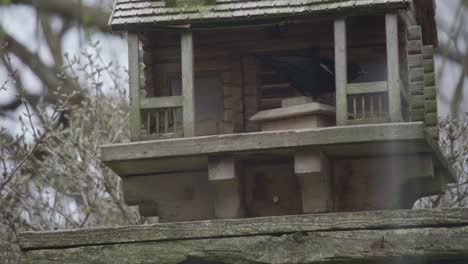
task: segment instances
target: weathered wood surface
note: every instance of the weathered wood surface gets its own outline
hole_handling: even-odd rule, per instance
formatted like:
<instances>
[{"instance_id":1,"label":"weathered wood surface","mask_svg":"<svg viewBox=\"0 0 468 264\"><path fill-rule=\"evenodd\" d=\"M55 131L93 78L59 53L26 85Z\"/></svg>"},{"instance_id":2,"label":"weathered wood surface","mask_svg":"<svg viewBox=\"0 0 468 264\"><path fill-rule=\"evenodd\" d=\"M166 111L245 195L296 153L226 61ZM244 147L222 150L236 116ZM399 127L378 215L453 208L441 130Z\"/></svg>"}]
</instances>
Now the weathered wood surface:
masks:
<instances>
[{"instance_id":1,"label":"weathered wood surface","mask_svg":"<svg viewBox=\"0 0 468 264\"><path fill-rule=\"evenodd\" d=\"M322 115L335 116L335 107L323 104L317 103L308 103L306 104L277 108L273 109L265 110L259 112L250 118L250 121L261 122L276 120L308 115Z\"/></svg>"},{"instance_id":2,"label":"weathered wood surface","mask_svg":"<svg viewBox=\"0 0 468 264\"><path fill-rule=\"evenodd\" d=\"M348 82L347 69L347 48L346 25L346 20L342 18L335 20L334 25L335 58L335 71L336 93L336 124L340 126L341 125L345 125L348 118L347 99L346 87Z\"/></svg>"},{"instance_id":3,"label":"weathered wood surface","mask_svg":"<svg viewBox=\"0 0 468 264\"><path fill-rule=\"evenodd\" d=\"M182 79L183 110L183 125L184 137L191 137L195 135L195 102L194 79L194 63L193 40L192 31L185 31L181 33L181 57Z\"/></svg>"},{"instance_id":4,"label":"weathered wood surface","mask_svg":"<svg viewBox=\"0 0 468 264\"><path fill-rule=\"evenodd\" d=\"M212 238L246 236L280 234L303 232L333 231L375 229L389 229L442 226L444 227L468 225L468 209L448 209L446 210L405 210L318 214L312 215L283 216L237 219L202 221L119 227L82 229L44 232L25 232L20 234L20 243L23 250L29 250L55 248L74 247L90 245L101 245L155 241Z\"/></svg>"},{"instance_id":5,"label":"weathered wood surface","mask_svg":"<svg viewBox=\"0 0 468 264\"><path fill-rule=\"evenodd\" d=\"M389 98L389 112L390 118L392 122L400 122L402 118L401 109L401 85L399 65L399 54L398 23L397 15L393 13L390 13L385 15L386 23L387 49L387 62L388 76Z\"/></svg>"},{"instance_id":6,"label":"weathered wood surface","mask_svg":"<svg viewBox=\"0 0 468 264\"><path fill-rule=\"evenodd\" d=\"M139 140L140 134L141 125L140 102L140 83L139 46L139 37L137 33L128 33L128 49L129 71L129 84L130 106L130 136L132 141L136 141Z\"/></svg>"},{"instance_id":7,"label":"weathered wood surface","mask_svg":"<svg viewBox=\"0 0 468 264\"><path fill-rule=\"evenodd\" d=\"M406 123L380 124L349 126L351 127L336 127L283 131L232 134L226 135L205 136L193 138L173 139L151 141L143 142L109 145L101 147L101 159L105 162L120 161L150 158L179 157L181 156L200 155L245 151L255 151L297 147L301 147L327 145L336 145L346 143L362 143L380 141L403 140L419 140L424 139L424 131L422 122L410 122Z\"/></svg>"},{"instance_id":8,"label":"weathered wood surface","mask_svg":"<svg viewBox=\"0 0 468 264\"><path fill-rule=\"evenodd\" d=\"M160 97L142 98L140 101L140 105L141 109L163 108L178 107L184 106L183 105L183 97L181 96L169 96L165 97Z\"/></svg>"},{"instance_id":9,"label":"weathered wood surface","mask_svg":"<svg viewBox=\"0 0 468 264\"><path fill-rule=\"evenodd\" d=\"M359 94L374 93L387 92L388 90L388 85L387 81L378 81L380 82L359 83L347 84L347 88L346 88L348 96L349 95Z\"/></svg>"},{"instance_id":10,"label":"weathered wood surface","mask_svg":"<svg viewBox=\"0 0 468 264\"><path fill-rule=\"evenodd\" d=\"M142 27L150 27L166 25L183 25L188 22L192 23L192 27L196 28L200 23L223 22L235 20L256 20L251 23L262 23L261 19L269 18L286 17L294 18L294 16L301 15L315 16L320 15L326 16L335 15L346 15L381 12L381 11L401 9L406 8L408 4L408 0L373 0L361 1L357 0L339 1L319 1L315 0L297 1L284 0L254 1L217 1L217 5L193 8L174 8L157 5L159 1L153 1L145 0L137 2L118 2L110 22L111 30L128 30L131 28L142 29Z\"/></svg>"},{"instance_id":11,"label":"weathered wood surface","mask_svg":"<svg viewBox=\"0 0 468 264\"><path fill-rule=\"evenodd\" d=\"M468 259L468 209L454 209L441 211L423 210L416 210L349 213L275 217L235 220L225 220L170 224L158 224L150 226L130 227L107 229L93 229L46 233L22 233L21 238L23 249L27 249L20 263L210 263L383 263L394 263L398 261L405 263L416 263L411 261L424 260L428 258L432 261L444 261L440 263L462 263ZM39 250L31 250L31 246L44 248Z\"/></svg>"}]
</instances>

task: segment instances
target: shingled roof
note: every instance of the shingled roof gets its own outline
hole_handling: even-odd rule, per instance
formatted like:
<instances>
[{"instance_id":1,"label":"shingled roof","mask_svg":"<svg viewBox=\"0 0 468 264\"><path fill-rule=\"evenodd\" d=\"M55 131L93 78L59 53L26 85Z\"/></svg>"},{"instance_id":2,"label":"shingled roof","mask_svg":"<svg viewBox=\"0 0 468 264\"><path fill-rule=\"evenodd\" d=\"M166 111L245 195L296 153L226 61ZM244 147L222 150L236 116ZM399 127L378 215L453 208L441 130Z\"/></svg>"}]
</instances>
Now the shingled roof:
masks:
<instances>
[{"instance_id":1,"label":"shingled roof","mask_svg":"<svg viewBox=\"0 0 468 264\"><path fill-rule=\"evenodd\" d=\"M359 13L373 11L381 11L400 8L405 8L409 5L409 0L216 0L215 4L206 6L178 8L179 7L167 7L165 0L116 0L109 24L112 30L126 30L159 27L208 25L210 24L237 21L241 21L245 22L248 20L269 19L281 17L289 17L330 14Z\"/></svg>"}]
</instances>

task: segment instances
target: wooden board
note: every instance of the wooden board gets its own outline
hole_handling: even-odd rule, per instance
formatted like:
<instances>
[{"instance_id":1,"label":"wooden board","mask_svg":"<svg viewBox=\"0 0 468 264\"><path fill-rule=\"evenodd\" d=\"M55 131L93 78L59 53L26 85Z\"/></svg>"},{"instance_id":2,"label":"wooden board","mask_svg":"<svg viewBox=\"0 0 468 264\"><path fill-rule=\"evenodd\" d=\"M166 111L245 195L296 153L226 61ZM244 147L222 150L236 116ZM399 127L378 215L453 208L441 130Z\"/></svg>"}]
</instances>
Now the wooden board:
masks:
<instances>
[{"instance_id":1,"label":"wooden board","mask_svg":"<svg viewBox=\"0 0 468 264\"><path fill-rule=\"evenodd\" d=\"M424 135L423 124L419 122L411 123L378 124L374 125L361 125L346 127L336 127L283 131L223 135L207 136L191 138L161 140L135 143L128 143L109 145L101 147L101 159L108 164L113 161L120 161L151 158L180 157L184 156L247 151L256 151L278 149L284 149L296 147L309 147L325 145L331 145L347 143L362 143L378 141L403 140L419 140L424 139Z\"/></svg>"},{"instance_id":2,"label":"wooden board","mask_svg":"<svg viewBox=\"0 0 468 264\"><path fill-rule=\"evenodd\" d=\"M19 237L22 250L27 251L41 249L68 248L95 245L106 245L158 241L247 236L329 231L412 228L420 227L425 228L440 226L445 227L468 225L468 209L445 209L443 210L402 210L320 214L310 215L265 217L245 219L200 221L196 222L170 223L134 226L82 229L53 231L45 232L22 232Z\"/></svg>"}]
</instances>

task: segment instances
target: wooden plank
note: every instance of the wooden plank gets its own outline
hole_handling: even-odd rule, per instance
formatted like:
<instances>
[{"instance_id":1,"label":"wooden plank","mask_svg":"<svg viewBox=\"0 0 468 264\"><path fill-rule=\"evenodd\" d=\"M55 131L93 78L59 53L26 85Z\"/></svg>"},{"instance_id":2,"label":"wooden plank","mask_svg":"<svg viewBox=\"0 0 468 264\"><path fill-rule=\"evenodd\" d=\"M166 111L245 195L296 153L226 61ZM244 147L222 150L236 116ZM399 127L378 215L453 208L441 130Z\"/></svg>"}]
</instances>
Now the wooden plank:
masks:
<instances>
[{"instance_id":1,"label":"wooden plank","mask_svg":"<svg viewBox=\"0 0 468 264\"><path fill-rule=\"evenodd\" d=\"M422 52L424 60L425 59L430 59L432 60L434 56L434 49L432 45L426 45L422 47Z\"/></svg>"},{"instance_id":2,"label":"wooden plank","mask_svg":"<svg viewBox=\"0 0 468 264\"><path fill-rule=\"evenodd\" d=\"M424 59L423 65L424 71L425 73L429 73L434 72L434 63L433 59Z\"/></svg>"},{"instance_id":3,"label":"wooden plank","mask_svg":"<svg viewBox=\"0 0 468 264\"><path fill-rule=\"evenodd\" d=\"M423 79L424 73L423 68L412 68L410 69L409 70L409 81L412 82L419 82L423 81Z\"/></svg>"},{"instance_id":4,"label":"wooden plank","mask_svg":"<svg viewBox=\"0 0 468 264\"><path fill-rule=\"evenodd\" d=\"M424 95L426 99L432 100L436 99L436 93L437 95L436 87L432 86L428 86L430 87L425 87L424 90Z\"/></svg>"},{"instance_id":5,"label":"wooden plank","mask_svg":"<svg viewBox=\"0 0 468 264\"><path fill-rule=\"evenodd\" d=\"M183 125L184 137L191 137L195 135L195 105L194 70L194 64L193 41L192 31L183 31L181 34L181 56L182 78L183 111Z\"/></svg>"},{"instance_id":6,"label":"wooden plank","mask_svg":"<svg viewBox=\"0 0 468 264\"><path fill-rule=\"evenodd\" d=\"M408 66L410 69L413 68L421 68L423 64L423 58L421 54L412 54L414 55L409 55L407 56L408 62Z\"/></svg>"},{"instance_id":7,"label":"wooden plank","mask_svg":"<svg viewBox=\"0 0 468 264\"><path fill-rule=\"evenodd\" d=\"M434 86L436 85L435 80L435 73L425 73L424 76L424 86L426 87L430 86Z\"/></svg>"},{"instance_id":8,"label":"wooden plank","mask_svg":"<svg viewBox=\"0 0 468 264\"><path fill-rule=\"evenodd\" d=\"M425 103L425 109L426 113L437 113L437 101L435 100L426 100Z\"/></svg>"},{"instance_id":9,"label":"wooden plank","mask_svg":"<svg viewBox=\"0 0 468 264\"><path fill-rule=\"evenodd\" d=\"M407 51L408 55L419 54L423 53L422 52L422 42L419 40L414 40L412 41L407 41Z\"/></svg>"},{"instance_id":10,"label":"wooden plank","mask_svg":"<svg viewBox=\"0 0 468 264\"><path fill-rule=\"evenodd\" d=\"M412 94L423 94L424 90L424 82L412 82L408 85L410 86L410 90Z\"/></svg>"},{"instance_id":11,"label":"wooden plank","mask_svg":"<svg viewBox=\"0 0 468 264\"><path fill-rule=\"evenodd\" d=\"M152 141L145 142L145 144L135 143L126 143L103 146L101 148L101 160L105 162L120 161L150 158L178 157L182 156L199 155L245 151L254 151L278 149L286 149L295 147L318 146L330 144L351 143L359 143L378 141L423 139L423 123L414 123L381 124L375 125L364 125L348 127L333 127L284 131L277 131L257 133L242 133L229 135L221 135L207 136L192 138L172 139Z\"/></svg>"},{"instance_id":12,"label":"wooden plank","mask_svg":"<svg viewBox=\"0 0 468 264\"><path fill-rule=\"evenodd\" d=\"M468 209L446 209L442 210L401 210L322 214L308 215L264 217L249 219L216 220L192 222L172 223L118 227L67 230L43 232L24 232L20 234L20 246L24 250L73 247L91 245L144 242L153 241L205 238L260 235L303 232L333 231L350 230L381 229L412 228L423 227L468 225Z\"/></svg>"},{"instance_id":13,"label":"wooden plank","mask_svg":"<svg viewBox=\"0 0 468 264\"><path fill-rule=\"evenodd\" d=\"M425 124L428 126L436 126L438 123L438 118L437 113L427 113L426 111L425 120Z\"/></svg>"},{"instance_id":14,"label":"wooden plank","mask_svg":"<svg viewBox=\"0 0 468 264\"><path fill-rule=\"evenodd\" d=\"M354 125L371 124L375 124L386 123L389 121L387 117L374 117L370 118L366 118L353 120L349 120L347 121L348 125Z\"/></svg>"},{"instance_id":15,"label":"wooden plank","mask_svg":"<svg viewBox=\"0 0 468 264\"><path fill-rule=\"evenodd\" d=\"M346 29L346 21L344 18L334 20L335 63L335 70L336 92L336 125L341 126L345 125L348 118L347 107L347 100L346 87L348 82L347 79L347 52Z\"/></svg>"},{"instance_id":16,"label":"wooden plank","mask_svg":"<svg viewBox=\"0 0 468 264\"><path fill-rule=\"evenodd\" d=\"M398 26L397 15L393 13L389 13L385 15L386 27L387 56L388 81L389 93L389 110L390 120L393 122L400 122L402 117L401 114L401 100L400 77L399 65L398 30Z\"/></svg>"},{"instance_id":17,"label":"wooden plank","mask_svg":"<svg viewBox=\"0 0 468 264\"><path fill-rule=\"evenodd\" d=\"M132 141L136 141L140 139L141 127L140 99L140 81L139 50L139 38L138 33L132 33L128 32L128 52L129 74L129 85L130 107L130 136Z\"/></svg>"},{"instance_id":18,"label":"wooden plank","mask_svg":"<svg viewBox=\"0 0 468 264\"><path fill-rule=\"evenodd\" d=\"M150 109L163 108L182 107L183 105L183 97L181 96L169 96L165 97L158 97L144 98L140 99L140 108L143 109Z\"/></svg>"},{"instance_id":19,"label":"wooden plank","mask_svg":"<svg viewBox=\"0 0 468 264\"><path fill-rule=\"evenodd\" d=\"M302 199L302 213L311 213L328 212L333 209L332 186L332 177L330 173L330 167L331 165L329 160L323 152L317 151L302 151L294 154L294 171L299 180Z\"/></svg>"},{"instance_id":20,"label":"wooden plank","mask_svg":"<svg viewBox=\"0 0 468 264\"><path fill-rule=\"evenodd\" d=\"M419 26L409 26L407 29L407 39L410 40L422 40L422 36L421 27Z\"/></svg>"},{"instance_id":21,"label":"wooden plank","mask_svg":"<svg viewBox=\"0 0 468 264\"><path fill-rule=\"evenodd\" d=\"M260 111L248 120L258 122L263 122L282 119L305 116L308 115L314 115L335 116L335 107L327 105L318 103L307 103L309 104L298 105L278 108Z\"/></svg>"},{"instance_id":22,"label":"wooden plank","mask_svg":"<svg viewBox=\"0 0 468 264\"><path fill-rule=\"evenodd\" d=\"M411 102L411 107L412 109L419 108L425 109L424 108L425 99L424 95L416 95L412 97Z\"/></svg>"},{"instance_id":23,"label":"wooden plank","mask_svg":"<svg viewBox=\"0 0 468 264\"><path fill-rule=\"evenodd\" d=\"M109 263L119 264L124 263L156 263L163 264L184 263L267 264L287 263L296 264L300 263L315 264L324 263L337 264L376 263L432 263L459 264L468 262L468 226L444 228L442 227L387 230L367 230L328 232L306 232L290 234L243 237L232 238L198 239L179 241L149 242L145 243L108 245L63 249L28 251L21 259L21 264L49 264L68 263L73 264L96 263L100 264Z\"/></svg>"},{"instance_id":24,"label":"wooden plank","mask_svg":"<svg viewBox=\"0 0 468 264\"><path fill-rule=\"evenodd\" d=\"M425 112L424 108L421 108L417 109L412 109L410 113L410 121L424 121L425 117Z\"/></svg>"},{"instance_id":25,"label":"wooden plank","mask_svg":"<svg viewBox=\"0 0 468 264\"><path fill-rule=\"evenodd\" d=\"M209 157L208 162L208 173L209 181L213 195L214 215L217 219L239 218L243 216L242 194L239 177L239 168L238 161L232 156L215 156L213 157Z\"/></svg>"},{"instance_id":26,"label":"wooden plank","mask_svg":"<svg viewBox=\"0 0 468 264\"><path fill-rule=\"evenodd\" d=\"M387 92L388 90L387 81L378 81L380 82L359 83L357 83L347 84L346 91L347 89L347 95L362 94L370 93L374 93Z\"/></svg>"}]
</instances>

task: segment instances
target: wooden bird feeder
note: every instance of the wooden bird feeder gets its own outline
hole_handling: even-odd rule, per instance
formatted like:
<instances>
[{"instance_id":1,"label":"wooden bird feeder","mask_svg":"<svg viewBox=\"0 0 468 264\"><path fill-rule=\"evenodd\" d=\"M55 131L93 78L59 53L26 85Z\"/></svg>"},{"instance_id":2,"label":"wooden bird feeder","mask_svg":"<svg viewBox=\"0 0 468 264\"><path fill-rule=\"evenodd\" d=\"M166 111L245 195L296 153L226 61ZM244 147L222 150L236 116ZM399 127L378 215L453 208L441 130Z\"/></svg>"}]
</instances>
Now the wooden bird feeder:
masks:
<instances>
[{"instance_id":1,"label":"wooden bird feeder","mask_svg":"<svg viewBox=\"0 0 468 264\"><path fill-rule=\"evenodd\" d=\"M398 233L386 235L380 229L395 223L396 227L424 226L417 213L410 211L387 211L381 214L367 214L372 223L364 221L366 214L349 213L359 211L410 209L419 198L443 193L447 184L454 181L453 175L438 146L436 88L434 68L434 48L437 44L433 1L388 0L294 1L221 0L209 1L117 0L110 21L111 30L128 33L130 88L130 143L101 146L102 161L121 177L125 203L138 207L141 215L167 224L158 224L145 231L135 227L135 237L126 229L121 229L126 235L88 238L92 245L109 244L104 250L117 250L116 243L122 243L131 256L157 256L157 263L323 263L341 259L348 263L400 257ZM315 101L301 95L286 78L269 65L258 61L249 53L267 56L318 56L334 61L335 92ZM368 233L345 233L349 237L369 235L369 248L358 240L348 245L320 236L320 247L307 234L318 230L353 230L353 219L367 223ZM367 74L349 82L347 74L350 63L361 65ZM446 251L413 251L403 242L406 256L437 255ZM33 234L24 244L32 251L29 260L42 257L32 249L40 247ZM434 244L450 252L464 252L455 245L460 242ZM136 258L121 255L117 258L144 264ZM98 251L89 251L85 258L97 259ZM255 253L243 248L244 242L259 250ZM172 222L231 219L177 224ZM337 226L331 227L319 224L325 219ZM170 241L180 239L187 242L171 246ZM457 218L459 228L468 217ZM80 233L63 233L69 238ZM284 235L270 238L263 237L273 234ZM42 249L53 246L43 242ZM69 247L87 247L80 243ZM400 221L410 219L407 226ZM274 255L278 248L282 255Z\"/></svg>"}]
</instances>

